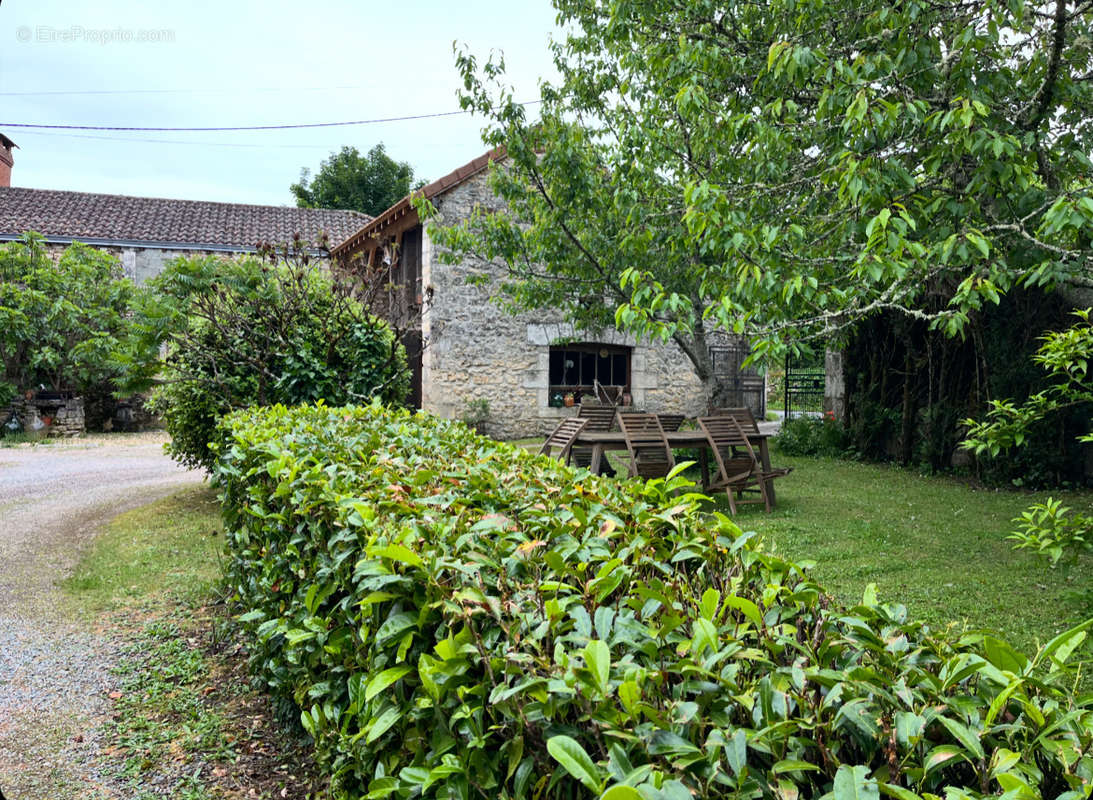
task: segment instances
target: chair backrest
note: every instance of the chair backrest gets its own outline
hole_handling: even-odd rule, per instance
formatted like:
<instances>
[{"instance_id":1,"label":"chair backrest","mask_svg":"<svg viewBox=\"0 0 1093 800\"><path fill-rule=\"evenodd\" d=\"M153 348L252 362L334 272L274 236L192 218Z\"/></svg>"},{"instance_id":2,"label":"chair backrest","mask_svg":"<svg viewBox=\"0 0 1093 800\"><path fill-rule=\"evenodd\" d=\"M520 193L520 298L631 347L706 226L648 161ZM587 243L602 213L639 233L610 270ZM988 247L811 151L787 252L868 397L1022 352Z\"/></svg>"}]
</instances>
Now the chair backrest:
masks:
<instances>
[{"instance_id":1,"label":"chair backrest","mask_svg":"<svg viewBox=\"0 0 1093 800\"><path fill-rule=\"evenodd\" d=\"M657 416L663 430L666 431L678 431L686 418L684 414L668 413L658 413Z\"/></svg>"},{"instance_id":2,"label":"chair backrest","mask_svg":"<svg viewBox=\"0 0 1093 800\"><path fill-rule=\"evenodd\" d=\"M673 455L657 416L650 413L629 412L619 415L620 426L624 435L630 456L630 476L663 477L676 465Z\"/></svg>"},{"instance_id":3,"label":"chair backrest","mask_svg":"<svg viewBox=\"0 0 1093 800\"><path fill-rule=\"evenodd\" d=\"M562 420L546 439L539 452L540 454L553 455L551 451L555 448L561 449L557 457L562 461L566 462L573 444L579 434L588 425L589 420L571 417Z\"/></svg>"},{"instance_id":4,"label":"chair backrest","mask_svg":"<svg viewBox=\"0 0 1093 800\"><path fill-rule=\"evenodd\" d=\"M750 408L746 407L740 407L736 408L711 408L710 411L711 416L724 416L731 417L736 420L743 432L747 435L758 434L759 430L758 425Z\"/></svg>"},{"instance_id":5,"label":"chair backrest","mask_svg":"<svg viewBox=\"0 0 1093 800\"><path fill-rule=\"evenodd\" d=\"M726 415L718 415L707 417L703 417L698 420L699 427L706 433L708 442L718 450L723 452L727 449L734 448L745 451L754 459L754 451L743 428L734 416Z\"/></svg>"},{"instance_id":6,"label":"chair backrest","mask_svg":"<svg viewBox=\"0 0 1093 800\"><path fill-rule=\"evenodd\" d=\"M582 402L578 408L577 417L588 420L588 430L595 431L609 431L613 427L617 408L613 405L587 402Z\"/></svg>"},{"instance_id":7,"label":"chair backrest","mask_svg":"<svg viewBox=\"0 0 1093 800\"><path fill-rule=\"evenodd\" d=\"M699 418L698 425L704 433L716 459L718 471L710 482L710 488L725 488L731 512L735 514L737 503L763 502L768 513L772 507L767 486L767 480L757 459L746 434L734 417L726 415ZM744 500L745 492L758 492L760 498ZM734 493L740 496L734 499Z\"/></svg>"}]
</instances>

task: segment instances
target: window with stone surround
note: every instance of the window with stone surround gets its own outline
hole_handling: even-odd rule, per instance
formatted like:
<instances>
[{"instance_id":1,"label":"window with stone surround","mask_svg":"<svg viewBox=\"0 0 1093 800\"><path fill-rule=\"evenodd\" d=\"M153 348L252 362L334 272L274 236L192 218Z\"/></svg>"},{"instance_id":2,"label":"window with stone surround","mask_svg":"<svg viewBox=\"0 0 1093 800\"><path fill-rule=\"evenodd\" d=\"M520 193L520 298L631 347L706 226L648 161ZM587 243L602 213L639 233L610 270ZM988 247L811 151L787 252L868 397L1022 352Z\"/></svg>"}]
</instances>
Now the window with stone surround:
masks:
<instances>
[{"instance_id":1,"label":"window with stone surround","mask_svg":"<svg viewBox=\"0 0 1093 800\"><path fill-rule=\"evenodd\" d=\"M596 382L608 389L620 393L629 389L631 374L631 347L593 343L583 343L551 346L549 366L549 405L556 406L563 404L565 395L572 394L577 403L583 394L594 398L594 386Z\"/></svg>"}]
</instances>

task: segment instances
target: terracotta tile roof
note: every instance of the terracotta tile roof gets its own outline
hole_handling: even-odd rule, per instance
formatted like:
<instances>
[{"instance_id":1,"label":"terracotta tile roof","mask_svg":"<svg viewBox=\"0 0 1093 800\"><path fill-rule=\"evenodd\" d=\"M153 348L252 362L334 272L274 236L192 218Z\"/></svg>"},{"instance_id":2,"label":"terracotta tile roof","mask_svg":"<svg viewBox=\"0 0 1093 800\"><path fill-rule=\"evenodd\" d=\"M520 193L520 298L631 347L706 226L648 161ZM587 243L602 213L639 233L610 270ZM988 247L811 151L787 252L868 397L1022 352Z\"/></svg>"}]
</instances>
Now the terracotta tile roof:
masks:
<instances>
[{"instance_id":1,"label":"terracotta tile roof","mask_svg":"<svg viewBox=\"0 0 1093 800\"><path fill-rule=\"evenodd\" d=\"M413 216L416 225L417 214L410 202L411 195L407 195L375 218L371 219L331 248L331 254L336 257L350 253L367 241L368 237L382 230L397 220L409 214ZM421 194L427 199L431 199L462 183L468 179L488 168L491 162L503 159L507 153L504 147L497 147L427 185L414 194Z\"/></svg>"},{"instance_id":2,"label":"terracotta tile roof","mask_svg":"<svg viewBox=\"0 0 1093 800\"><path fill-rule=\"evenodd\" d=\"M322 229L326 231L332 244L340 242L371 219L368 215L352 211L238 204L46 190L17 187L0 187L0 238L6 239L29 230L37 231L48 238L75 239L92 243L115 242L176 245L208 245L214 249L251 249L260 241L284 243L298 233L313 243Z\"/></svg>"}]
</instances>

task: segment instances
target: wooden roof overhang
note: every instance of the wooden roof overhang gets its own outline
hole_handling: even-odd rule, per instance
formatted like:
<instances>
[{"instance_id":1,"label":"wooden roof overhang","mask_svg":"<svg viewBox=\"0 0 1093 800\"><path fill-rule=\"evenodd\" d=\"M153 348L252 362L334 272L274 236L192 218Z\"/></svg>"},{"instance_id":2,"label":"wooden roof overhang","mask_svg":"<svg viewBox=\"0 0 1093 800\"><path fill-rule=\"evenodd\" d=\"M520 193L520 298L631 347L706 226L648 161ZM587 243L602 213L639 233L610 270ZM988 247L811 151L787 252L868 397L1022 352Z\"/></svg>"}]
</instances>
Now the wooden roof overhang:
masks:
<instances>
[{"instance_id":1,"label":"wooden roof overhang","mask_svg":"<svg viewBox=\"0 0 1093 800\"><path fill-rule=\"evenodd\" d=\"M502 159L506 153L503 147L497 147L402 199L363 226L355 233L332 249L331 256L344 262L374 252L386 241L397 241L403 233L420 224L420 218L410 199L414 196L420 196L430 200L453 188L489 167L490 163Z\"/></svg>"}]
</instances>

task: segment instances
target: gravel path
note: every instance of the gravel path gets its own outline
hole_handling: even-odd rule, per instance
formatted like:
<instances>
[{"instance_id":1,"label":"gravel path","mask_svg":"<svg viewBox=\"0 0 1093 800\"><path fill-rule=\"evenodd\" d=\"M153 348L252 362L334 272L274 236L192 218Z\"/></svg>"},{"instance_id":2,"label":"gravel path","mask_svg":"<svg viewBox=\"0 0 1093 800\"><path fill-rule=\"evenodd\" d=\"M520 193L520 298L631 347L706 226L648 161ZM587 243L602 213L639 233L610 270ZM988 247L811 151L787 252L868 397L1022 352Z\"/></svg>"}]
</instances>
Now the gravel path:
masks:
<instances>
[{"instance_id":1,"label":"gravel path","mask_svg":"<svg viewBox=\"0 0 1093 800\"><path fill-rule=\"evenodd\" d=\"M202 474L182 470L162 453L162 435L107 436L34 447L0 448L0 790L10 800L61 800L65 798L109 798L117 796L92 767L98 744L93 732L115 681L110 671L117 648L109 633L97 632L63 617L56 582L70 573L95 533L114 516L201 481Z\"/></svg>"}]
</instances>

